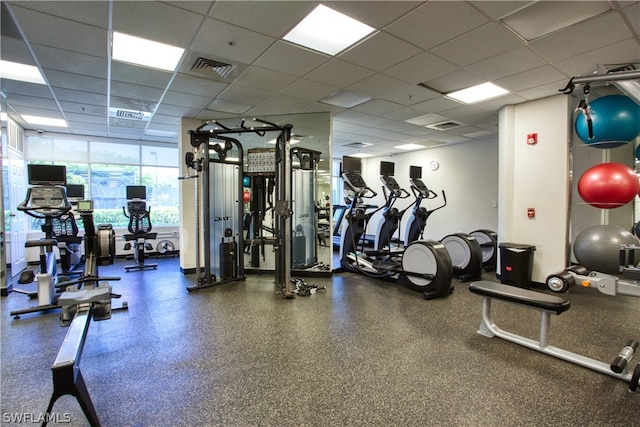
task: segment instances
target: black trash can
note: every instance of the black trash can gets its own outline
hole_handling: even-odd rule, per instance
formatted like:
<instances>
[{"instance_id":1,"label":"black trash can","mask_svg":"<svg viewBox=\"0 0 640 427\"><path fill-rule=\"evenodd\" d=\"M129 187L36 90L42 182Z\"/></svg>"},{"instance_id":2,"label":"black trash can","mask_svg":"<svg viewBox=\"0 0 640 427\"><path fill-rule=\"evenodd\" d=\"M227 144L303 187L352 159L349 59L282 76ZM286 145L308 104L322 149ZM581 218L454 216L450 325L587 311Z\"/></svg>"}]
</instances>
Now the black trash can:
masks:
<instances>
[{"instance_id":1,"label":"black trash can","mask_svg":"<svg viewBox=\"0 0 640 427\"><path fill-rule=\"evenodd\" d=\"M533 257L536 247L531 245L511 243L499 243L500 259L500 274L499 278L501 283L515 286L527 289L531 288L531 280L533 264Z\"/></svg>"}]
</instances>

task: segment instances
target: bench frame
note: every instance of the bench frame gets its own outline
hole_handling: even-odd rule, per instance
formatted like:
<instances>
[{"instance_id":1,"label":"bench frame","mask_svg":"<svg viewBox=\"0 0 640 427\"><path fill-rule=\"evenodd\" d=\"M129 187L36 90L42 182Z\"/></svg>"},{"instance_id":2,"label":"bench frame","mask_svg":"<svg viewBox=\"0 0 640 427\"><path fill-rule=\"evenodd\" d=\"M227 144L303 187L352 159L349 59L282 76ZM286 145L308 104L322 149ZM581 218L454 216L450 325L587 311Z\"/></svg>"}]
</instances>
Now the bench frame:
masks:
<instances>
[{"instance_id":1,"label":"bench frame","mask_svg":"<svg viewBox=\"0 0 640 427\"><path fill-rule=\"evenodd\" d=\"M549 345L551 314L559 314L563 311L554 311L536 306L530 302L539 294L547 298L551 296L537 292L491 282L480 281L470 284L470 291L482 295L482 321L478 333L487 337L498 337L517 344L596 371L630 383L632 375L626 367L621 373L616 373L611 370L610 364L606 363L578 354ZM499 328L492 319L492 302L494 298L540 311L539 339L536 341ZM518 302L518 297L504 298L498 293L487 292L483 286L489 284L494 288L498 287L502 290L507 291L511 288L519 295L526 297L527 301ZM554 297L561 301L568 302L560 297Z\"/></svg>"}]
</instances>

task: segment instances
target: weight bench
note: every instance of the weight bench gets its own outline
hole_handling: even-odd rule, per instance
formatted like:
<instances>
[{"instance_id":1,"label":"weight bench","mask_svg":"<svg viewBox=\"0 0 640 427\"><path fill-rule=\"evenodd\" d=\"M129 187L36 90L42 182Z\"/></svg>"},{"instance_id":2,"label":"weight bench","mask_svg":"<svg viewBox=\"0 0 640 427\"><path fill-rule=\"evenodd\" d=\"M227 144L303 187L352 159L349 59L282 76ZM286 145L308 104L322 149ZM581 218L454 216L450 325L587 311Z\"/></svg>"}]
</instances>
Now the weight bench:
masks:
<instances>
[{"instance_id":1,"label":"weight bench","mask_svg":"<svg viewBox=\"0 0 640 427\"><path fill-rule=\"evenodd\" d=\"M570 308L570 302L562 297L542 293L489 281L479 281L470 284L469 288L471 292L482 296L482 321L478 333L487 337L492 337L496 336L523 346L622 380L630 383L629 390L634 392L637 387L640 377L640 363L633 374L628 371L628 364L638 346L638 341L630 341L622 350L612 364L608 364L549 345L550 324L551 314L559 315ZM539 339L536 341L501 329L492 321L491 308L493 298L540 311Z\"/></svg>"}]
</instances>

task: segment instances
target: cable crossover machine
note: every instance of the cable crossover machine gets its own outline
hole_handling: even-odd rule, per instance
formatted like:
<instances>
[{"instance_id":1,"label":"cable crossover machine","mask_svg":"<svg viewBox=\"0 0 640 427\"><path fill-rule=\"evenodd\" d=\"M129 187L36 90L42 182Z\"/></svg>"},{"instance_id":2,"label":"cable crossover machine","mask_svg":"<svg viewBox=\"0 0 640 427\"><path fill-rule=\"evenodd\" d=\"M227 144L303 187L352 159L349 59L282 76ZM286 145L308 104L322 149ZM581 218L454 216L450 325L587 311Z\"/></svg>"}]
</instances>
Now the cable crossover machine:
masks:
<instances>
[{"instance_id":1,"label":"cable crossover machine","mask_svg":"<svg viewBox=\"0 0 640 427\"><path fill-rule=\"evenodd\" d=\"M180 179L196 179L196 219L196 264L197 284L186 288L190 292L211 287L216 285L245 279L243 261L244 238L243 209L243 190L244 164L242 143L233 136L251 133L261 136L277 133L275 152L275 199L274 208L275 220L273 248L275 255L275 266L276 282L285 298L294 298L291 279L291 240L292 192L289 174L291 167L290 141L292 124L279 125L259 118L253 118L251 126L243 119L238 127L231 128L215 120L206 122L195 130L189 131L193 151L186 154L185 159L187 167L194 170L196 174L184 176ZM200 267L201 246L203 250L204 270ZM200 223L204 245L200 244ZM202 204L203 217L201 222L199 210Z\"/></svg>"}]
</instances>

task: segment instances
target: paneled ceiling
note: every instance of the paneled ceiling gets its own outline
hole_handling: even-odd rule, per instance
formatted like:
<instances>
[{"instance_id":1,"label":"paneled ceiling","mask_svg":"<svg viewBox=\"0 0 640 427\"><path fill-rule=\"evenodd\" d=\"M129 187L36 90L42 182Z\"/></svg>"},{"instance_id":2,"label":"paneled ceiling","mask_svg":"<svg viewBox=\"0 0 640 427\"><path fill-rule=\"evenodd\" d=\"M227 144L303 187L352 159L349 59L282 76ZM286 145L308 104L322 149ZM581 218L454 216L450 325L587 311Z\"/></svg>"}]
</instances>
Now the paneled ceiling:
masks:
<instances>
[{"instance_id":1,"label":"paneled ceiling","mask_svg":"<svg viewBox=\"0 0 640 427\"><path fill-rule=\"evenodd\" d=\"M283 41L283 36L321 2L306 1L2 1L1 59L38 66L45 77L46 85L1 79L1 90L11 116L29 130L177 143L180 117L228 120L231 127L242 118L283 115L298 113L330 112L333 116L332 145L334 158L365 151L375 156L398 153L397 145L416 144L425 147L472 142L497 137L498 110L503 106L558 94L572 76L589 75L607 66L640 62L640 2L608 1L531 2L524 1L329 1L321 3L375 27L376 33L334 57ZM186 48L176 72L165 72L111 60L110 32L116 31ZM444 93L489 81L511 91L508 95L472 105L463 104L444 97ZM327 103L325 98L344 92L371 99L348 109ZM65 119L69 129L27 125L22 114ZM108 107L153 112L149 121L109 117ZM198 58L211 59L232 65L232 71L224 77L211 69L192 69ZM433 130L423 125L436 122L454 122L444 130ZM537 22L542 22L552 32L538 36ZM302 135L307 130L293 128Z\"/></svg>"}]
</instances>

